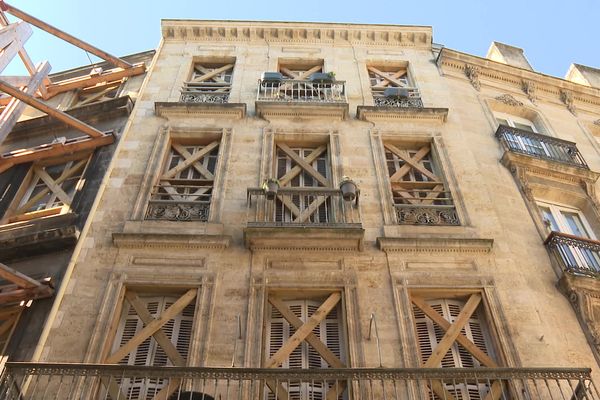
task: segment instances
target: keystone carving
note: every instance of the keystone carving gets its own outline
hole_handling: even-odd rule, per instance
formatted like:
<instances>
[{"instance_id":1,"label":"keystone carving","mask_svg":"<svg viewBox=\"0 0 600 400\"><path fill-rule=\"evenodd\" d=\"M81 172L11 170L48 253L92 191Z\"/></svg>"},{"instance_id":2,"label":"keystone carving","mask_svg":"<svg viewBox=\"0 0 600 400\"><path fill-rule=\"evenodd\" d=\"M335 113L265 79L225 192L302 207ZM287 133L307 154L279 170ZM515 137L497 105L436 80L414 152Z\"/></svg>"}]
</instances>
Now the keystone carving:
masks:
<instances>
[{"instance_id":1,"label":"keystone carving","mask_svg":"<svg viewBox=\"0 0 600 400\"><path fill-rule=\"evenodd\" d=\"M536 91L537 87L535 83L535 82L530 81L526 80L522 80L522 89L523 91L527 96L530 101L535 104L537 99L536 95Z\"/></svg>"},{"instance_id":2,"label":"keystone carving","mask_svg":"<svg viewBox=\"0 0 600 400\"><path fill-rule=\"evenodd\" d=\"M561 90L560 93L560 97L561 101L565 104L567 108L571 113L575 115L576 113L573 96L572 92L563 90Z\"/></svg>"},{"instance_id":3,"label":"keystone carving","mask_svg":"<svg viewBox=\"0 0 600 400\"><path fill-rule=\"evenodd\" d=\"M507 105L515 107L522 106L523 106L523 103L515 99L512 95L508 94L504 94L502 95L495 98L495 99Z\"/></svg>"},{"instance_id":4,"label":"keystone carving","mask_svg":"<svg viewBox=\"0 0 600 400\"><path fill-rule=\"evenodd\" d=\"M479 68L477 67L466 64L465 67L465 74L471 83L474 88L478 91L480 90L481 86L480 87L479 74Z\"/></svg>"},{"instance_id":5,"label":"keystone carving","mask_svg":"<svg viewBox=\"0 0 600 400\"><path fill-rule=\"evenodd\" d=\"M600 126L600 119L596 120L592 123L595 125Z\"/></svg>"}]
</instances>

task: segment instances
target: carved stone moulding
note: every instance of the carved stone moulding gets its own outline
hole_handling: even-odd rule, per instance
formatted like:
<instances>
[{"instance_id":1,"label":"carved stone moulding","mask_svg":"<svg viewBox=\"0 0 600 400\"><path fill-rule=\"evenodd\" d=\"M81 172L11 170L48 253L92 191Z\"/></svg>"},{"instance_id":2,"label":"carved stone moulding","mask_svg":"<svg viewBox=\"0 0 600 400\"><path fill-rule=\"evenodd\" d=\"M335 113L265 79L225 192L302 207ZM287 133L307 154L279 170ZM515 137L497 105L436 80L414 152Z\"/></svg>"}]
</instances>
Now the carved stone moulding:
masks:
<instances>
[{"instance_id":1,"label":"carved stone moulding","mask_svg":"<svg viewBox=\"0 0 600 400\"><path fill-rule=\"evenodd\" d=\"M246 247L252 250L281 250L286 251L295 250L318 251L363 251L363 244L364 230L360 225L353 227L334 227L328 228L322 227L318 228L302 227L248 227L244 229L244 240Z\"/></svg>"},{"instance_id":2,"label":"carved stone moulding","mask_svg":"<svg viewBox=\"0 0 600 400\"><path fill-rule=\"evenodd\" d=\"M241 119L245 117L246 113L246 103L240 103L196 102L155 102L155 115L169 119L173 117L189 117L212 118Z\"/></svg>"},{"instance_id":3,"label":"carved stone moulding","mask_svg":"<svg viewBox=\"0 0 600 400\"><path fill-rule=\"evenodd\" d=\"M144 233L126 233L113 233L113 242L117 248L170 248L193 249L211 248L212 249L223 249L228 247L231 241L231 237L226 235L186 234Z\"/></svg>"},{"instance_id":4,"label":"carved stone moulding","mask_svg":"<svg viewBox=\"0 0 600 400\"><path fill-rule=\"evenodd\" d=\"M499 96L495 97L495 101L496 100L510 106L514 107L518 107L523 106L523 102L519 101L509 94L504 94Z\"/></svg>"},{"instance_id":5,"label":"carved stone moulding","mask_svg":"<svg viewBox=\"0 0 600 400\"><path fill-rule=\"evenodd\" d=\"M258 116L270 121L278 119L285 119L296 118L303 119L322 118L341 121L345 119L348 115L348 103L316 103L284 102L256 101L256 112Z\"/></svg>"},{"instance_id":6,"label":"carved stone moulding","mask_svg":"<svg viewBox=\"0 0 600 400\"><path fill-rule=\"evenodd\" d=\"M377 242L380 249L384 251L420 253L474 253L487 254L491 252L493 247L493 239L477 238L425 237L378 237Z\"/></svg>"},{"instance_id":7,"label":"carved stone moulding","mask_svg":"<svg viewBox=\"0 0 600 400\"><path fill-rule=\"evenodd\" d=\"M447 120L448 108L413 107L394 107L372 106L357 106L357 118L365 121L374 122L396 122L400 120L419 123L443 123Z\"/></svg>"},{"instance_id":8,"label":"carved stone moulding","mask_svg":"<svg viewBox=\"0 0 600 400\"><path fill-rule=\"evenodd\" d=\"M469 64L465 64L464 69L465 74L466 76L469 80L474 88L478 91L480 91L481 87L481 85L479 79L479 68L475 66Z\"/></svg>"}]
</instances>

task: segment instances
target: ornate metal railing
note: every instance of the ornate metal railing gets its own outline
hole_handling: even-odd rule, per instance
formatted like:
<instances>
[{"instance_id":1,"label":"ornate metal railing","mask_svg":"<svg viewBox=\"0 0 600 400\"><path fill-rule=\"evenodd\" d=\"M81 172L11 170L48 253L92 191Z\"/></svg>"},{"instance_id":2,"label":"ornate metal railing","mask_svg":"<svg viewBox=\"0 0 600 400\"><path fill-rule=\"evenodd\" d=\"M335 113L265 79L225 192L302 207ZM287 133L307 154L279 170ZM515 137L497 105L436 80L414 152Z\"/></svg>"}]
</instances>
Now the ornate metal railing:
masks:
<instances>
[{"instance_id":1,"label":"ornate metal railing","mask_svg":"<svg viewBox=\"0 0 600 400\"><path fill-rule=\"evenodd\" d=\"M495 134L506 150L517 153L524 154L534 157L558 162L582 168L589 169L584 159L578 149L575 143L552 137L531 132L524 130L503 125L500 125Z\"/></svg>"},{"instance_id":2,"label":"ornate metal railing","mask_svg":"<svg viewBox=\"0 0 600 400\"><path fill-rule=\"evenodd\" d=\"M563 270L577 274L596 276L600 276L600 241L583 238L576 236L554 231L549 234L544 243L556 257Z\"/></svg>"},{"instance_id":3,"label":"ornate metal railing","mask_svg":"<svg viewBox=\"0 0 600 400\"><path fill-rule=\"evenodd\" d=\"M258 80L258 90L257 101L264 101L291 102L311 102L334 103L346 103L345 81L334 81L330 83L319 83L308 80L293 80L272 81Z\"/></svg>"},{"instance_id":4,"label":"ornate metal railing","mask_svg":"<svg viewBox=\"0 0 600 400\"><path fill-rule=\"evenodd\" d=\"M248 226L329 226L333 227L352 226L361 226L360 210L358 206L359 192L353 201L343 200L342 193L339 189L312 187L300 187L298 188L279 188L274 199L268 199L264 190L260 188L248 188L247 193L247 216Z\"/></svg>"},{"instance_id":5,"label":"ornate metal railing","mask_svg":"<svg viewBox=\"0 0 600 400\"><path fill-rule=\"evenodd\" d=\"M153 189L146 213L145 219L150 220L196 221L208 221L210 205L212 194L212 186L194 185L174 185L166 183L162 183Z\"/></svg>"},{"instance_id":6,"label":"ornate metal railing","mask_svg":"<svg viewBox=\"0 0 600 400\"><path fill-rule=\"evenodd\" d=\"M406 89L408 96L385 96L384 94L385 88L372 87L374 105L380 107L387 107L410 108L410 107L423 108L423 104L419 90L415 87L401 88Z\"/></svg>"},{"instance_id":7,"label":"ornate metal railing","mask_svg":"<svg viewBox=\"0 0 600 400\"><path fill-rule=\"evenodd\" d=\"M158 367L142 367L111 365L8 363L0 381L0 398L7 400L38 399L53 400L97 399L104 400L139 400L143 399L194 400L288 400L363 399L367 400L442 399L454 398L464 400L499 399L598 400L600 395L592 380L589 369L532 368L404 369L325 369L305 370L230 368Z\"/></svg>"},{"instance_id":8,"label":"ornate metal railing","mask_svg":"<svg viewBox=\"0 0 600 400\"><path fill-rule=\"evenodd\" d=\"M214 103L221 104L228 103L231 84L225 82L221 83L205 82L184 82L184 84L181 92L180 101L187 103Z\"/></svg>"},{"instance_id":9,"label":"ornate metal railing","mask_svg":"<svg viewBox=\"0 0 600 400\"><path fill-rule=\"evenodd\" d=\"M431 225L460 225L460 221L454 205L443 205L397 204L395 207L396 215L398 224Z\"/></svg>"}]
</instances>

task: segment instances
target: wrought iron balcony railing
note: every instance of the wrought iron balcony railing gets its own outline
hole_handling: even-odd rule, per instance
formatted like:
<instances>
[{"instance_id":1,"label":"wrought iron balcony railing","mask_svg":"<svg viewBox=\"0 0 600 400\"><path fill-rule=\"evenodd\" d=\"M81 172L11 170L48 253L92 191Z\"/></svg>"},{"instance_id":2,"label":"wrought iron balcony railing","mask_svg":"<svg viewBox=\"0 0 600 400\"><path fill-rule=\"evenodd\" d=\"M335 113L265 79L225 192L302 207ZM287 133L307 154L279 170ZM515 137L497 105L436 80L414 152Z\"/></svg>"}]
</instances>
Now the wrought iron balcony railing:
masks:
<instances>
[{"instance_id":1,"label":"wrought iron balcony railing","mask_svg":"<svg viewBox=\"0 0 600 400\"><path fill-rule=\"evenodd\" d=\"M359 192L353 201L347 201L343 199L341 190L337 189L314 187L301 187L293 188L283 187L278 189L276 196L272 199L268 199L264 190L260 188L248 188L247 193L247 219L249 227L266 226L340 227L350 227L355 226L360 227L361 221L358 204Z\"/></svg>"},{"instance_id":2,"label":"wrought iron balcony railing","mask_svg":"<svg viewBox=\"0 0 600 400\"><path fill-rule=\"evenodd\" d=\"M404 89L406 95L400 96L386 96L384 93L387 88L381 87L373 87L371 88L373 95L374 105L380 107L389 107L408 108L412 107L417 108L424 108L420 93L418 88L414 87L398 88L400 89Z\"/></svg>"},{"instance_id":3,"label":"wrought iron balcony railing","mask_svg":"<svg viewBox=\"0 0 600 400\"><path fill-rule=\"evenodd\" d=\"M213 187L205 185L177 184L162 183L153 189L146 213L145 219L150 220L196 221L208 221L210 205Z\"/></svg>"},{"instance_id":4,"label":"wrought iron balcony railing","mask_svg":"<svg viewBox=\"0 0 600 400\"><path fill-rule=\"evenodd\" d=\"M438 205L408 204L396 204L395 207L396 215L398 224L429 225L460 225L460 221L454 205Z\"/></svg>"},{"instance_id":5,"label":"wrought iron balcony railing","mask_svg":"<svg viewBox=\"0 0 600 400\"><path fill-rule=\"evenodd\" d=\"M316 369L312 370L172 367L142 367L110 365L7 363L0 384L0 398L7 400L38 399L51 400L97 399L104 400L142 400L157 399L180 400L291 400L329 400L356 399L360 400L449 399L473 400L498 399L599 400L600 395L591 378L589 369L530 368L392 369Z\"/></svg>"},{"instance_id":6,"label":"wrought iron balcony railing","mask_svg":"<svg viewBox=\"0 0 600 400\"><path fill-rule=\"evenodd\" d=\"M295 80L290 79L286 80L276 81L258 80L258 90L257 101L294 102L309 102L332 103L346 103L345 81L321 82L314 82L310 80Z\"/></svg>"},{"instance_id":7,"label":"wrought iron balcony railing","mask_svg":"<svg viewBox=\"0 0 600 400\"><path fill-rule=\"evenodd\" d=\"M582 168L589 169L584 159L578 149L575 143L552 137L535 133L520 129L511 127L504 125L500 125L496 132L496 136L500 141L506 150L517 153L528 155L534 157L558 162Z\"/></svg>"},{"instance_id":8,"label":"wrought iron balcony railing","mask_svg":"<svg viewBox=\"0 0 600 400\"><path fill-rule=\"evenodd\" d=\"M580 237L559 232L553 231L547 238L544 243L556 257L564 271L582 275L596 276L600 276L600 241Z\"/></svg>"},{"instance_id":9,"label":"wrought iron balcony railing","mask_svg":"<svg viewBox=\"0 0 600 400\"><path fill-rule=\"evenodd\" d=\"M223 104L228 102L231 88L231 84L227 82L220 83L214 82L184 82L184 83L181 93L180 101L186 103L212 103Z\"/></svg>"}]
</instances>

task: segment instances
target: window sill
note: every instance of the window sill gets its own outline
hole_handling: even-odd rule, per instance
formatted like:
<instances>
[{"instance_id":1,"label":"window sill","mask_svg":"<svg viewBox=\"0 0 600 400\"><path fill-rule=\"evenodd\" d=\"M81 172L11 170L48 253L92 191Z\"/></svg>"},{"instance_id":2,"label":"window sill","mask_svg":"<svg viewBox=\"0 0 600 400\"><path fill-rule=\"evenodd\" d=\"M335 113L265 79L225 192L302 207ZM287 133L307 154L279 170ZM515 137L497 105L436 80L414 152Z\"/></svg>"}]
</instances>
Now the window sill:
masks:
<instances>
[{"instance_id":1,"label":"window sill","mask_svg":"<svg viewBox=\"0 0 600 400\"><path fill-rule=\"evenodd\" d=\"M214 248L223 249L228 247L231 241L231 236L223 234L224 226L220 224L201 222L184 221L180 222L176 221L163 221L144 220L140 221L126 221L123 231L113 233L113 242L117 247L128 248L168 247L187 248Z\"/></svg>"},{"instance_id":2,"label":"window sill","mask_svg":"<svg viewBox=\"0 0 600 400\"><path fill-rule=\"evenodd\" d=\"M357 106L357 119L375 123L378 122L397 122L400 120L418 122L424 122L443 123L447 121L448 108L414 107L401 107L379 106Z\"/></svg>"},{"instance_id":3,"label":"window sill","mask_svg":"<svg viewBox=\"0 0 600 400\"><path fill-rule=\"evenodd\" d=\"M256 101L256 115L267 120L293 118L323 118L342 121L348 116L348 102L334 102L330 103L324 102L276 101Z\"/></svg>"},{"instance_id":4,"label":"window sill","mask_svg":"<svg viewBox=\"0 0 600 400\"><path fill-rule=\"evenodd\" d=\"M240 119L244 118L246 114L246 103L196 103L174 102L155 102L155 115L166 118L177 117L186 117L191 116L215 118Z\"/></svg>"}]
</instances>

